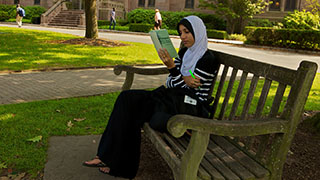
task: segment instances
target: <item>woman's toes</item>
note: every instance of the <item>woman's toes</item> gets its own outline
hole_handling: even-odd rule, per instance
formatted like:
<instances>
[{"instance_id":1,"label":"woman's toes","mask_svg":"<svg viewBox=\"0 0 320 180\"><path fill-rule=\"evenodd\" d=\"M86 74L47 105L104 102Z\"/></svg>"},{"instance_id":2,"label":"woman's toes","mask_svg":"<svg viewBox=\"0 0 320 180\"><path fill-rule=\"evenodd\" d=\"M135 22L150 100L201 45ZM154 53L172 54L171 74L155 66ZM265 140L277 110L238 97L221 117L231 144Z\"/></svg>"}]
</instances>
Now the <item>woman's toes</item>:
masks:
<instances>
[{"instance_id":1,"label":"woman's toes","mask_svg":"<svg viewBox=\"0 0 320 180\"><path fill-rule=\"evenodd\" d=\"M107 174L110 172L110 168L108 167L103 167L98 169L100 170L100 171Z\"/></svg>"}]
</instances>

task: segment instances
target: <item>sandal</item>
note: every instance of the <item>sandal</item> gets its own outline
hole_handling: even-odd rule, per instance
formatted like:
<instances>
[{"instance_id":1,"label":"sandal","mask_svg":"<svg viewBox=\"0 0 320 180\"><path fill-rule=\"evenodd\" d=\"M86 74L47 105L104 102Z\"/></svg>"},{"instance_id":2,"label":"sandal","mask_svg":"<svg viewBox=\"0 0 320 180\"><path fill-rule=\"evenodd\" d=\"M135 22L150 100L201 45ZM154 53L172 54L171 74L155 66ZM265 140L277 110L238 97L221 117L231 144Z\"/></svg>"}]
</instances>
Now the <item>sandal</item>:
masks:
<instances>
[{"instance_id":1,"label":"sandal","mask_svg":"<svg viewBox=\"0 0 320 180\"><path fill-rule=\"evenodd\" d=\"M86 163L87 161L82 163L83 166L92 167L104 167L108 166L99 159L100 158L96 156L97 157L95 157L90 161L97 159L98 159L101 161L99 163L95 164L90 164Z\"/></svg>"}]
</instances>

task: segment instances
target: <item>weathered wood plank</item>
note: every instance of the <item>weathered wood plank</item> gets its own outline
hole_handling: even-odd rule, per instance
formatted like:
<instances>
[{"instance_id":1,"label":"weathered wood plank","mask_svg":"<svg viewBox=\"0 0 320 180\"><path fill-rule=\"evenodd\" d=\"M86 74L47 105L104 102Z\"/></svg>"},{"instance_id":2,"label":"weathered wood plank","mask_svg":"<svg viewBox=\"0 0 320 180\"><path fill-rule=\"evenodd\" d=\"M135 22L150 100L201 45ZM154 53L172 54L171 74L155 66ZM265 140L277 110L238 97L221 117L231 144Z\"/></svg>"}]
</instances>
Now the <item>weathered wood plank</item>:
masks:
<instances>
[{"instance_id":1,"label":"weathered wood plank","mask_svg":"<svg viewBox=\"0 0 320 180\"><path fill-rule=\"evenodd\" d=\"M201 161L204 162L204 166L202 167L206 168L211 169L211 171L207 171L215 178L215 177L224 178L229 180L233 179L236 180L241 179L236 175L226 166L221 161L221 160L209 151L207 150L205 154L205 158ZM184 138L185 139L180 139L181 144L185 147L187 146L188 142L188 140Z\"/></svg>"},{"instance_id":2,"label":"weathered wood plank","mask_svg":"<svg viewBox=\"0 0 320 180\"><path fill-rule=\"evenodd\" d=\"M273 65L257 61L252 60L247 58L237 56L216 51L215 53L219 59L221 63L234 68L243 70L261 77L265 77L265 78L274 80L280 82L284 84L292 85L295 80L297 73L295 70L293 70L286 68Z\"/></svg>"},{"instance_id":3,"label":"weathered wood plank","mask_svg":"<svg viewBox=\"0 0 320 180\"><path fill-rule=\"evenodd\" d=\"M259 76L255 75L254 75L251 81L250 87L248 92L246 100L242 110L241 119L246 119L247 116L249 111L252 100L254 95L258 80L259 80Z\"/></svg>"},{"instance_id":4,"label":"weathered wood plank","mask_svg":"<svg viewBox=\"0 0 320 180\"><path fill-rule=\"evenodd\" d=\"M260 118L262 114L263 109L268 95L272 81L268 79L265 79L264 85L262 90L260 96L257 107L255 112L255 116L256 118Z\"/></svg>"},{"instance_id":5,"label":"weathered wood plank","mask_svg":"<svg viewBox=\"0 0 320 180\"><path fill-rule=\"evenodd\" d=\"M218 119L221 120L223 119L226 109L228 105L229 100L233 87L234 83L238 70L239 69L233 69L232 73L228 86L227 91L225 95L223 103L221 107L221 111L220 111Z\"/></svg>"},{"instance_id":6,"label":"weathered wood plank","mask_svg":"<svg viewBox=\"0 0 320 180\"><path fill-rule=\"evenodd\" d=\"M219 136L215 136L210 139L212 140L217 144L225 151L235 159L237 159L239 163L240 163L245 167L257 177L260 178L264 178L269 176L269 171L265 168L250 157L245 153L237 148L223 137Z\"/></svg>"},{"instance_id":7,"label":"weathered wood plank","mask_svg":"<svg viewBox=\"0 0 320 180\"><path fill-rule=\"evenodd\" d=\"M284 92L285 92L286 86L285 84L279 83L279 86L278 86L276 94L274 99L273 102L269 115L269 117L273 118L274 116L275 118L278 112L279 108L280 107Z\"/></svg>"},{"instance_id":8,"label":"weathered wood plank","mask_svg":"<svg viewBox=\"0 0 320 180\"><path fill-rule=\"evenodd\" d=\"M205 179L211 179L211 176L215 178L216 179L223 180L224 178L220 175L221 174L214 169L215 168L210 168L209 170L203 167L202 163L199 168L198 175L201 179L207 180ZM179 149L179 153L181 153L181 158L183 154L186 150L187 146L186 144L188 143L183 144L181 141L183 140L181 139L186 139L186 137L184 136L178 139L166 134L165 135L166 139L171 139L168 141L172 142L169 144L173 143L172 145ZM202 159L202 161L201 163L204 161ZM187 142L189 141L188 139Z\"/></svg>"},{"instance_id":9,"label":"weathered wood plank","mask_svg":"<svg viewBox=\"0 0 320 180\"><path fill-rule=\"evenodd\" d=\"M237 110L241 97L244 87L247 78L248 72L243 72L241 77L237 92L234 100L230 114L228 119L231 120L235 117Z\"/></svg>"},{"instance_id":10,"label":"weathered wood plank","mask_svg":"<svg viewBox=\"0 0 320 180\"><path fill-rule=\"evenodd\" d=\"M229 67L230 66L224 66L223 72L221 76L219 84L215 97L214 103L212 107L212 113L210 115L211 120L214 116L219 103L219 100L221 96L223 88L227 74Z\"/></svg>"},{"instance_id":11,"label":"weathered wood plank","mask_svg":"<svg viewBox=\"0 0 320 180\"><path fill-rule=\"evenodd\" d=\"M211 141L208 146L208 149L219 158L227 165L230 169L242 179L247 180L256 178L255 177L255 176L232 157L224 151L211 140Z\"/></svg>"},{"instance_id":12,"label":"weathered wood plank","mask_svg":"<svg viewBox=\"0 0 320 180\"><path fill-rule=\"evenodd\" d=\"M143 127L145 132L147 136L154 145L156 149L157 149L159 153L165 160L167 162L169 166L172 170L175 177L177 177L179 172L180 168L181 161L162 139L149 125L148 123L145 123Z\"/></svg>"}]
</instances>

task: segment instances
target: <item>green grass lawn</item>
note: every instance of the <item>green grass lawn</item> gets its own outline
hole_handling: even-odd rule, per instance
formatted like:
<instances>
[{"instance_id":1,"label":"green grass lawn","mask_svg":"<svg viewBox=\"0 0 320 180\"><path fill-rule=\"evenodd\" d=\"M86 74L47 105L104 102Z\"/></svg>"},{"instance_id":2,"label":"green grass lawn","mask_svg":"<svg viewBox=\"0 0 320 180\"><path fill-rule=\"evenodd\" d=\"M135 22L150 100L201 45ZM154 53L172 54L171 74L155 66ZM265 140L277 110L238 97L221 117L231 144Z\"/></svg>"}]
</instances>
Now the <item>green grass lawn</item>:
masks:
<instances>
[{"instance_id":1,"label":"green grass lawn","mask_svg":"<svg viewBox=\"0 0 320 180\"><path fill-rule=\"evenodd\" d=\"M0 71L40 70L42 69L59 68L81 67L104 66L111 66L119 64L133 65L140 64L160 64L161 62L153 45L149 44L122 42L129 45L128 46L114 47L104 47L81 45L75 45L52 43L48 42L55 40L67 40L81 37L71 35L45 31L30 30L24 29L4 27L0 27Z\"/></svg>"}]
</instances>

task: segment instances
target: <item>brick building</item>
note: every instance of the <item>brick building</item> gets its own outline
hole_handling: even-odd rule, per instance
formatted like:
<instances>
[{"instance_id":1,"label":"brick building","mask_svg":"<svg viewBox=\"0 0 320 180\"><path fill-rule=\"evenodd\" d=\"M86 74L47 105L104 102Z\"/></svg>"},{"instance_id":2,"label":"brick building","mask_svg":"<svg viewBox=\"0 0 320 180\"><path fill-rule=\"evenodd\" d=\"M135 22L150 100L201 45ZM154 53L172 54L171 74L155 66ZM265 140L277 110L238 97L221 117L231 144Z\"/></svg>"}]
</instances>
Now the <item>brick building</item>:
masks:
<instances>
[{"instance_id":1,"label":"brick building","mask_svg":"<svg viewBox=\"0 0 320 180\"><path fill-rule=\"evenodd\" d=\"M112 8L116 8L117 18L121 19L125 17L126 13L137 8L152 9L158 8L161 11L191 11L206 12L210 13L211 11L205 10L198 8L199 0L97 0L97 13L98 19L109 19ZM282 16L289 11L298 10L302 10L306 5L306 0L272 0L275 2L266 9L266 15L262 15L261 18L270 18L278 16ZM0 0L0 4L15 4L19 3L23 6L39 5L48 9L58 0ZM74 9L83 9L84 0L68 0L72 5L71 7ZM317 1L320 3L320 0Z\"/></svg>"}]
</instances>

